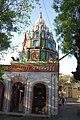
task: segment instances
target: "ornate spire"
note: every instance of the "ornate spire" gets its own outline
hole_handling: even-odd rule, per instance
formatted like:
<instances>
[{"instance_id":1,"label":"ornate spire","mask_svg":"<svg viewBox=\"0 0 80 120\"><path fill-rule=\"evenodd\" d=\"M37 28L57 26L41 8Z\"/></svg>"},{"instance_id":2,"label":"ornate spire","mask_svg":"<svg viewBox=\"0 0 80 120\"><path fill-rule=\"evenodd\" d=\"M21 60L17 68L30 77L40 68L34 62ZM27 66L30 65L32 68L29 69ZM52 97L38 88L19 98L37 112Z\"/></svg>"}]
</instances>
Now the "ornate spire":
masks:
<instances>
[{"instance_id":1,"label":"ornate spire","mask_svg":"<svg viewBox=\"0 0 80 120\"><path fill-rule=\"evenodd\" d=\"M40 12L39 17L41 20L42 18L42 12Z\"/></svg>"}]
</instances>

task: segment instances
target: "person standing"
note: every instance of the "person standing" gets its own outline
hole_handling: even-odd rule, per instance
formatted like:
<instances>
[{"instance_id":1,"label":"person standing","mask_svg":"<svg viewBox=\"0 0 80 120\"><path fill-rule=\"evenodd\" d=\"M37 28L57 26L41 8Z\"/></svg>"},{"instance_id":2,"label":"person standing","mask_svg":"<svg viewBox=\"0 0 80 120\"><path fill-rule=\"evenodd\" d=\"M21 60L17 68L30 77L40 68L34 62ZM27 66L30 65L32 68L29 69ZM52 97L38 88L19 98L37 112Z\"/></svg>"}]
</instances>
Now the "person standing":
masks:
<instances>
[{"instance_id":1,"label":"person standing","mask_svg":"<svg viewBox=\"0 0 80 120\"><path fill-rule=\"evenodd\" d=\"M64 95L62 93L61 97L62 105L64 105L65 99Z\"/></svg>"}]
</instances>

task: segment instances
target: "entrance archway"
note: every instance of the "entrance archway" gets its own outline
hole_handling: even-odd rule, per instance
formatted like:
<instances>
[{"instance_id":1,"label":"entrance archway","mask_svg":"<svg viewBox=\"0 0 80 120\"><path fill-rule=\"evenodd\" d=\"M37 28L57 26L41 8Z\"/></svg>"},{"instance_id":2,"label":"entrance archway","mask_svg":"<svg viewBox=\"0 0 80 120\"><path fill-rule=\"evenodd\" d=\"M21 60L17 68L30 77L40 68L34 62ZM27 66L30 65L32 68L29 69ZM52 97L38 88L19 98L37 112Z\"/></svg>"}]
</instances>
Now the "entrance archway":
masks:
<instances>
[{"instance_id":1,"label":"entrance archway","mask_svg":"<svg viewBox=\"0 0 80 120\"><path fill-rule=\"evenodd\" d=\"M11 101L11 111L14 112L23 112L23 105L24 91L24 86L21 82L17 82L12 86L12 90Z\"/></svg>"},{"instance_id":2,"label":"entrance archway","mask_svg":"<svg viewBox=\"0 0 80 120\"><path fill-rule=\"evenodd\" d=\"M34 85L33 90L33 100L32 104L33 102L32 109L32 113L36 114L34 113L38 114L42 114L45 113L46 107L46 86L45 85L41 83L36 83L38 84Z\"/></svg>"},{"instance_id":3,"label":"entrance archway","mask_svg":"<svg viewBox=\"0 0 80 120\"><path fill-rule=\"evenodd\" d=\"M2 111L3 106L4 94L4 85L1 81L0 84L0 111Z\"/></svg>"}]
</instances>

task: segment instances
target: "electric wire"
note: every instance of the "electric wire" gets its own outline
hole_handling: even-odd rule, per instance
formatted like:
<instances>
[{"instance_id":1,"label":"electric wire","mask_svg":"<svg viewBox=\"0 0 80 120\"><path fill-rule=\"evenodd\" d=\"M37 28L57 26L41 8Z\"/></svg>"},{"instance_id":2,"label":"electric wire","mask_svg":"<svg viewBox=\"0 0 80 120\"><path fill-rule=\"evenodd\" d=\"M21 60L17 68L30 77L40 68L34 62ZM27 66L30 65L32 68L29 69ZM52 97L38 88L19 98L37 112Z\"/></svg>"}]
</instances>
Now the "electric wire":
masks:
<instances>
[{"instance_id":1,"label":"electric wire","mask_svg":"<svg viewBox=\"0 0 80 120\"><path fill-rule=\"evenodd\" d=\"M39 6L39 11L41 11L42 7L41 8L41 3L40 2L36 4L40 5ZM30 25L34 26L31 20L30 21Z\"/></svg>"},{"instance_id":2,"label":"electric wire","mask_svg":"<svg viewBox=\"0 0 80 120\"><path fill-rule=\"evenodd\" d=\"M42 0L43 2L43 3L47 17L51 30L52 31L53 31L52 27L48 14L44 0ZM41 8L41 3L40 2L38 3L39 7L39 11L41 11L42 7ZM30 23L33 27L34 26L31 20L30 19Z\"/></svg>"},{"instance_id":3,"label":"electric wire","mask_svg":"<svg viewBox=\"0 0 80 120\"><path fill-rule=\"evenodd\" d=\"M53 31L51 23L47 12L46 6L44 0L42 0L43 2L43 3L46 13L48 20L48 21L50 25L51 31Z\"/></svg>"}]
</instances>

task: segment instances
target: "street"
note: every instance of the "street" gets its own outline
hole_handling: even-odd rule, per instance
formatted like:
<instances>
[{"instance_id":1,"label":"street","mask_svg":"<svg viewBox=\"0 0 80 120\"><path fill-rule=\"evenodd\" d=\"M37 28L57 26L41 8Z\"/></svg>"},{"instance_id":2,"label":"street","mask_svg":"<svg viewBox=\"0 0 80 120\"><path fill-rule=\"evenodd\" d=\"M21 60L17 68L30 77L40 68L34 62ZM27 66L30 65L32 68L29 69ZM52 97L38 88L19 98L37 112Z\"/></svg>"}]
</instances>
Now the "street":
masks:
<instances>
[{"instance_id":1,"label":"street","mask_svg":"<svg viewBox=\"0 0 80 120\"><path fill-rule=\"evenodd\" d=\"M65 104L61 106L59 106L59 113L57 117L55 117L55 116L50 118L44 117L38 116L40 117L36 116L37 117L33 116L25 116L21 117L23 116L19 116L5 115L0 115L0 120L80 120L80 103L77 102L72 100L71 101L67 100Z\"/></svg>"}]
</instances>

